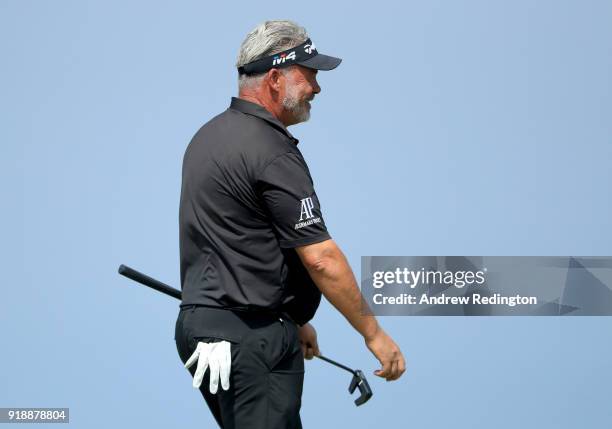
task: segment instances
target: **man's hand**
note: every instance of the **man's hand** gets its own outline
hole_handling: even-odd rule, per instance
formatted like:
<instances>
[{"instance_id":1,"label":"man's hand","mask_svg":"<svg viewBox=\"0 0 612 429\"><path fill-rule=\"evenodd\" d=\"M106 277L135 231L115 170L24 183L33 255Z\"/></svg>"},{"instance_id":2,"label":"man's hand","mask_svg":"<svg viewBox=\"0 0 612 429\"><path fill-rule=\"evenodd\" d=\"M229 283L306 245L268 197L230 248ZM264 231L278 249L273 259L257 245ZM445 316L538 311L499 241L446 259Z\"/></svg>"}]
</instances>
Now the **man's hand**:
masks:
<instances>
[{"instance_id":1,"label":"man's hand","mask_svg":"<svg viewBox=\"0 0 612 429\"><path fill-rule=\"evenodd\" d=\"M190 368L197 360L197 368L194 374L193 383L193 388L199 388L206 371L210 365L210 378L209 389L212 394L216 394L220 377L223 390L229 390L229 380L231 365L231 354L230 343L226 341L221 341L212 343L198 342L196 349L185 364L185 368Z\"/></svg>"},{"instance_id":2,"label":"man's hand","mask_svg":"<svg viewBox=\"0 0 612 429\"><path fill-rule=\"evenodd\" d=\"M380 377L384 378L388 381L392 381L398 379L405 371L405 361L400 349L394 341L380 328L379 328L373 336L365 339L366 344L369 349L380 362L383 368L375 371L374 374Z\"/></svg>"},{"instance_id":3,"label":"man's hand","mask_svg":"<svg viewBox=\"0 0 612 429\"><path fill-rule=\"evenodd\" d=\"M316 355L321 355L318 347L317 336L316 332L313 326L306 322L306 324L298 328L298 332L300 343L305 360L306 359L310 360Z\"/></svg>"}]
</instances>

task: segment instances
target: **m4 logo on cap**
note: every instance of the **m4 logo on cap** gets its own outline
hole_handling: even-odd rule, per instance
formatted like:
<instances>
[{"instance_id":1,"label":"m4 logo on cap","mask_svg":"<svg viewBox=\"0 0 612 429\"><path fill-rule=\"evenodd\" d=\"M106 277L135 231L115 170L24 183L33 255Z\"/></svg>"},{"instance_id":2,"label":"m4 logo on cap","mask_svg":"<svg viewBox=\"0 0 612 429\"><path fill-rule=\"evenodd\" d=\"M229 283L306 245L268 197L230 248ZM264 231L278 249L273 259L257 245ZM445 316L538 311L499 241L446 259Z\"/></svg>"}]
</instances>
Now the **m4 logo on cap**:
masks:
<instances>
[{"instance_id":1,"label":"m4 logo on cap","mask_svg":"<svg viewBox=\"0 0 612 429\"><path fill-rule=\"evenodd\" d=\"M296 60L296 56L295 51L290 52L292 53L287 54L283 53L279 55L275 55L273 58L273 66L285 63L285 61L290 60Z\"/></svg>"}]
</instances>

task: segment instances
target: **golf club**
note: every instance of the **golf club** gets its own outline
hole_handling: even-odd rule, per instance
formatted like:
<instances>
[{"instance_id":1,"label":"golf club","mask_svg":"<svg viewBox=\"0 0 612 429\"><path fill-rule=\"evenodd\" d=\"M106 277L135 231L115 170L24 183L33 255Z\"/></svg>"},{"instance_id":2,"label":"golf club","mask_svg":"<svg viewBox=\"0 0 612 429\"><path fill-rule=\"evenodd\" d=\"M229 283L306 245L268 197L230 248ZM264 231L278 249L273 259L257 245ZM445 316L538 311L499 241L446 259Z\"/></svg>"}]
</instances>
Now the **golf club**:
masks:
<instances>
[{"instance_id":1,"label":"golf club","mask_svg":"<svg viewBox=\"0 0 612 429\"><path fill-rule=\"evenodd\" d=\"M360 392L360 396L354 401L357 407L367 402L372 397L373 393L362 371L360 370L354 370L333 360L320 355L316 357L346 371L350 372L353 376L348 389L351 394L358 388ZM121 264L118 270L120 274L136 282L144 285L177 299L182 299L181 291L174 288L144 274L125 265Z\"/></svg>"}]
</instances>

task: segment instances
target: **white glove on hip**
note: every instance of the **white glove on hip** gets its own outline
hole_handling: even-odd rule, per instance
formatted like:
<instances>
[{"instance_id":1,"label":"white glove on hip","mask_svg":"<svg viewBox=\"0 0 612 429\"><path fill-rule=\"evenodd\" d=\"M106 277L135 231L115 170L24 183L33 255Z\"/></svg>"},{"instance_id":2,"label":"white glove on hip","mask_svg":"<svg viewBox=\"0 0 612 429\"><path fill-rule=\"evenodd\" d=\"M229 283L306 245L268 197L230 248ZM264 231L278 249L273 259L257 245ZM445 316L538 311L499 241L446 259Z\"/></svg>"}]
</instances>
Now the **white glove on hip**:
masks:
<instances>
[{"instance_id":1,"label":"white glove on hip","mask_svg":"<svg viewBox=\"0 0 612 429\"><path fill-rule=\"evenodd\" d=\"M226 341L222 341L212 343L198 342L196 349L185 364L185 368L189 368L197 361L197 367L193 379L193 388L199 388L206 371L210 366L210 382L209 389L212 394L216 394L220 377L223 390L229 390L229 380L231 364L231 356L230 343Z\"/></svg>"}]
</instances>

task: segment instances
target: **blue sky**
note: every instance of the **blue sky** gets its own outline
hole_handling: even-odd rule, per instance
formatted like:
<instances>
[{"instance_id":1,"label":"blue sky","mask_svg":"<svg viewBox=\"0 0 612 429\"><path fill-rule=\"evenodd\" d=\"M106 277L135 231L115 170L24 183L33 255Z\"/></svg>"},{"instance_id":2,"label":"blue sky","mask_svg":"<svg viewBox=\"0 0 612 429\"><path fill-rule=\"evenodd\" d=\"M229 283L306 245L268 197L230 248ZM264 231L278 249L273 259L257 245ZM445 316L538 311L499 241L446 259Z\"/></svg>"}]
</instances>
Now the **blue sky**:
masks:
<instances>
[{"instance_id":1,"label":"blue sky","mask_svg":"<svg viewBox=\"0 0 612 429\"><path fill-rule=\"evenodd\" d=\"M73 427L213 427L213 421L180 362L172 338L178 303L117 276L116 267L122 262L179 287L178 208L182 154L191 137L203 123L226 108L236 91L235 59L240 42L255 25L266 19L293 19L306 27L319 50L345 59L337 70L319 75L322 92L314 102L310 122L291 128L309 164L328 227L358 274L361 255L611 255L612 67L612 6L606 1L410 1L211 4L203 1L4 1L0 4L1 116L2 263L1 336L5 342L0 369L0 407L70 407ZM381 318L381 323L403 348L409 368L400 382L386 383L371 375L377 365L359 337L327 302L314 319L323 353L365 371L376 395L365 407L355 408L346 390L350 378L321 361L308 362L302 415L305 426L368 428L375 426L433 428L540 428L609 427L612 417L608 401L611 381L610 318Z\"/></svg>"}]
</instances>

